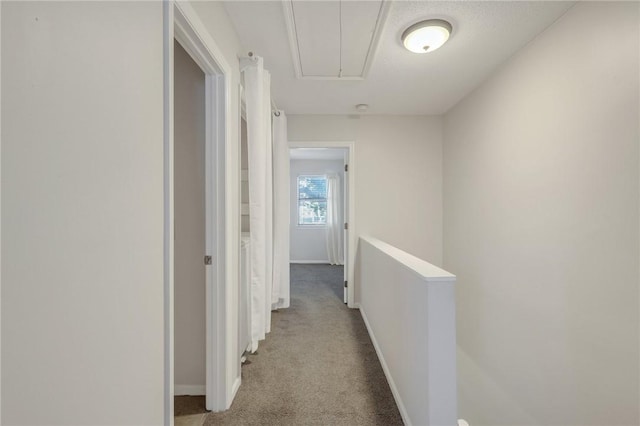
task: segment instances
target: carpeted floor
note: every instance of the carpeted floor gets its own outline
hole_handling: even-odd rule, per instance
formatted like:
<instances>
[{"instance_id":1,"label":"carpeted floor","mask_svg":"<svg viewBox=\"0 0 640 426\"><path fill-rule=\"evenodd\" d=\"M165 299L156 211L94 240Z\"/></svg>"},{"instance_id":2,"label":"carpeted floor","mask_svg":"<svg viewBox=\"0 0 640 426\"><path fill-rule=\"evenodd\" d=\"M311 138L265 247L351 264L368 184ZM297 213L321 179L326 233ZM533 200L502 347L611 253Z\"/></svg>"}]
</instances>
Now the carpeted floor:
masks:
<instances>
[{"instance_id":1,"label":"carpeted floor","mask_svg":"<svg viewBox=\"0 0 640 426\"><path fill-rule=\"evenodd\" d=\"M402 425L402 420L359 311L348 309L342 301L343 267L326 265L296 265L291 266L291 307L272 314L272 331L260 345L256 354L249 355L242 369L242 384L229 411L218 413L210 413L204 417L204 425ZM204 397L175 397L175 416L204 412Z\"/></svg>"}]
</instances>

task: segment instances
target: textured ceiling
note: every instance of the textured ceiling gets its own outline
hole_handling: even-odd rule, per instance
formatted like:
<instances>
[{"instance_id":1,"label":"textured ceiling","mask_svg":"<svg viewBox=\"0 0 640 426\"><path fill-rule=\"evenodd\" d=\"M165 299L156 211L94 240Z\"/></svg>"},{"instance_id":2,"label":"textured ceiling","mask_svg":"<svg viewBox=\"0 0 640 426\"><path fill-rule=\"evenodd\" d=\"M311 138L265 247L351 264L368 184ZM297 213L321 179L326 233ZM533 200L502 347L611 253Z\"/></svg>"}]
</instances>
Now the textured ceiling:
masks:
<instances>
[{"instance_id":1,"label":"textured ceiling","mask_svg":"<svg viewBox=\"0 0 640 426\"><path fill-rule=\"evenodd\" d=\"M326 81L304 80L296 78L286 25L283 4L279 1L264 1L250 2L234 0L224 4L243 45L249 50L264 57L265 66L272 74L272 95L278 107L290 114L353 114L356 104L365 103L370 105L368 114L440 114L448 110L482 82L504 62L568 10L574 2L542 1L416 1L392 1L368 75L363 81ZM419 55L408 52L402 47L400 36L408 26L418 21L430 18L441 18L452 22L453 31L449 42L435 52ZM322 43L323 35L319 30L315 43ZM346 50L342 55L359 54ZM350 8L361 2L352 2Z\"/></svg>"}]
</instances>

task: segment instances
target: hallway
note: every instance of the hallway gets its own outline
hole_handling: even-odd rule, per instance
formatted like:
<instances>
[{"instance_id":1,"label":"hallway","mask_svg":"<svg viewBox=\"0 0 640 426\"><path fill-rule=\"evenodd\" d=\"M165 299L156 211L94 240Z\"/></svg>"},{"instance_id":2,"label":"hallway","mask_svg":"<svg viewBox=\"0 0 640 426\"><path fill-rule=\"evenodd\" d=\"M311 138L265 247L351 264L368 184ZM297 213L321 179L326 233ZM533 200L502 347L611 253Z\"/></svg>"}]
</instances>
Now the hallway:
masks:
<instances>
[{"instance_id":1,"label":"hallway","mask_svg":"<svg viewBox=\"0 0 640 426\"><path fill-rule=\"evenodd\" d=\"M249 356L242 369L242 385L230 409L226 412L188 417L208 425L402 425L402 420L359 311L349 309L342 302L343 269L337 266L292 264L291 269L291 307L272 314L272 330L267 339L261 343L257 353ZM204 397L176 397L175 416L203 413ZM176 425L186 424L176 418Z\"/></svg>"}]
</instances>

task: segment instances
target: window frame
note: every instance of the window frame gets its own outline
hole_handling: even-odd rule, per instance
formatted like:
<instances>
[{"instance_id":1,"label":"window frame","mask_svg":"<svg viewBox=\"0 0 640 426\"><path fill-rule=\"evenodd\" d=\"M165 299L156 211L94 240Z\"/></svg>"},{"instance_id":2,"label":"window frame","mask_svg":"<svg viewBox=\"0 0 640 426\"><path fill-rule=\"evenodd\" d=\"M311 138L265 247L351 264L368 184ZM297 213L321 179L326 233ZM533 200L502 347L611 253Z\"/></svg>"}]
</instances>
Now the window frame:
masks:
<instances>
[{"instance_id":1,"label":"window frame","mask_svg":"<svg viewBox=\"0 0 640 426\"><path fill-rule=\"evenodd\" d=\"M326 215L324 223L300 223L300 186L299 182L301 177L308 178L321 178L325 180L325 198L311 199L312 200L324 200L326 204L328 201L326 189L327 174L309 173L302 173L297 175L296 180L296 227L303 229L319 229L326 228Z\"/></svg>"}]
</instances>

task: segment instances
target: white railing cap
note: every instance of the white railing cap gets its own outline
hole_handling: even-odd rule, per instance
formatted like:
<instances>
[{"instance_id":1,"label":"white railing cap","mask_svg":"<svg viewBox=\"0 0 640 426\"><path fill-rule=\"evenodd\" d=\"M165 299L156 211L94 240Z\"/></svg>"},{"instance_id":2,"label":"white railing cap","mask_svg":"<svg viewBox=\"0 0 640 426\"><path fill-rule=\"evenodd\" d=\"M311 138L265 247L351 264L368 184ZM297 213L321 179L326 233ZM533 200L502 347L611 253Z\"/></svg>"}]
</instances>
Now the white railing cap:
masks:
<instances>
[{"instance_id":1,"label":"white railing cap","mask_svg":"<svg viewBox=\"0 0 640 426\"><path fill-rule=\"evenodd\" d=\"M455 281L456 276L424 260L410 254L398 248L375 238L368 236L360 236L360 239L368 243L396 260L417 274L423 279L428 282L443 281Z\"/></svg>"}]
</instances>

